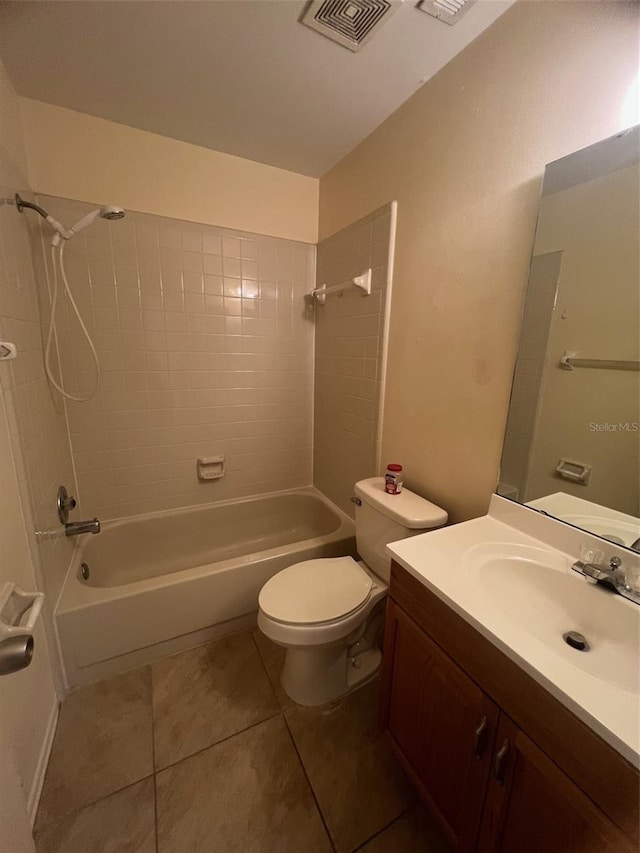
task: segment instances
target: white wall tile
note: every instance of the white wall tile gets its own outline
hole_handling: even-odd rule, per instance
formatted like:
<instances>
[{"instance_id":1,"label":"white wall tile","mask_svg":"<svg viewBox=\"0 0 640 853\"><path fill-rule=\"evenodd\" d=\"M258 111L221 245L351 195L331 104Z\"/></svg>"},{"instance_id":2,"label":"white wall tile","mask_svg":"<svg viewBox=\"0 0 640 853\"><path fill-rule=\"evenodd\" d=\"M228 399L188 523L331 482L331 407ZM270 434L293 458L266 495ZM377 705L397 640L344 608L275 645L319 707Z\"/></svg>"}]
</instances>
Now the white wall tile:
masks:
<instances>
[{"instance_id":1,"label":"white wall tile","mask_svg":"<svg viewBox=\"0 0 640 853\"><path fill-rule=\"evenodd\" d=\"M310 484L312 475L313 319L304 313L302 295L313 287L314 247L288 241L196 225L130 212L122 222L103 223L67 244L72 290L88 309L87 319L99 353L103 374L99 395L91 404L70 404L68 408L74 458L79 472L83 511L106 519ZM69 315L60 332L65 384L72 388L92 381L91 363L79 342L76 321ZM196 475L196 457L225 453L229 472L220 482L200 483ZM61 199L42 198L42 205L56 210L61 221L76 221L85 206Z\"/></svg>"},{"instance_id":2,"label":"white wall tile","mask_svg":"<svg viewBox=\"0 0 640 853\"><path fill-rule=\"evenodd\" d=\"M373 294L365 298L354 289L341 295L328 297L325 304L316 306L315 362L314 485L346 512L353 516L353 505L350 501L355 480L376 475L377 435L383 341L382 337L391 221L390 208L386 206L325 240L318 245L316 286L338 284L372 267ZM293 254L291 267L287 267L288 259L279 257L278 295L282 297L278 310L296 293L296 286L280 283L300 260Z\"/></svg>"}]
</instances>

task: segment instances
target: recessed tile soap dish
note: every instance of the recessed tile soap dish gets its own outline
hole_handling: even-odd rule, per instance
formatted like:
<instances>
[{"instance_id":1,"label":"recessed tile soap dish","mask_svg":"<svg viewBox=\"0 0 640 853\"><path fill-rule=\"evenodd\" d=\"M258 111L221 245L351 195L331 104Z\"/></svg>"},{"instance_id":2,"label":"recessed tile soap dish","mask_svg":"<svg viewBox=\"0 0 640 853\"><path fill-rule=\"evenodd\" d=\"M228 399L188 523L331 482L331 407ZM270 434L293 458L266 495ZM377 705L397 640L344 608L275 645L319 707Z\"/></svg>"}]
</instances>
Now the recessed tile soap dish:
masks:
<instances>
[{"instance_id":1,"label":"recessed tile soap dish","mask_svg":"<svg viewBox=\"0 0 640 853\"><path fill-rule=\"evenodd\" d=\"M7 583L0 590L0 642L8 637L32 633L36 622L40 614L44 600L44 594L40 592L29 593L23 590L14 583Z\"/></svg>"},{"instance_id":2,"label":"recessed tile soap dish","mask_svg":"<svg viewBox=\"0 0 640 853\"><path fill-rule=\"evenodd\" d=\"M219 456L205 457L197 459L197 467L198 479L207 481L219 479L223 477L225 473L225 458L223 454Z\"/></svg>"}]
</instances>

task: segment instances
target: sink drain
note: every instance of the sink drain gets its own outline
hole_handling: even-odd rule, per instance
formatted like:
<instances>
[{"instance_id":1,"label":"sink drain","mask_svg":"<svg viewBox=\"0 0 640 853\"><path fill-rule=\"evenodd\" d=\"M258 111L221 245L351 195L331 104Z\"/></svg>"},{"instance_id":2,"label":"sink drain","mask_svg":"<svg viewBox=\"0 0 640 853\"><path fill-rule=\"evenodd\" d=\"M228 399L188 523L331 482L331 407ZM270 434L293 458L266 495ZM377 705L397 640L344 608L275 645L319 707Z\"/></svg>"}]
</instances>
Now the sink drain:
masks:
<instances>
[{"instance_id":1,"label":"sink drain","mask_svg":"<svg viewBox=\"0 0 640 853\"><path fill-rule=\"evenodd\" d=\"M576 631L568 631L562 635L565 643L576 650L585 652L589 650L589 645L585 637L580 633Z\"/></svg>"}]
</instances>

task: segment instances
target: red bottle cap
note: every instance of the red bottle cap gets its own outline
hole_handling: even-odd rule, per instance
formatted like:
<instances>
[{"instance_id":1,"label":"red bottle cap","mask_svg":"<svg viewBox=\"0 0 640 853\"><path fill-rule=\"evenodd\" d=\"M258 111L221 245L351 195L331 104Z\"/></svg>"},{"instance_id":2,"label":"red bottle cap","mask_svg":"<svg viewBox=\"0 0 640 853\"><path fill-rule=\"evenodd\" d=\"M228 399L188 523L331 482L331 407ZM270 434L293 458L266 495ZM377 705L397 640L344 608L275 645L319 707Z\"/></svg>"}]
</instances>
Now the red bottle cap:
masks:
<instances>
[{"instance_id":1,"label":"red bottle cap","mask_svg":"<svg viewBox=\"0 0 640 853\"><path fill-rule=\"evenodd\" d=\"M393 463L388 465L387 466L387 470L390 471L395 472L399 472L403 470L402 465Z\"/></svg>"}]
</instances>

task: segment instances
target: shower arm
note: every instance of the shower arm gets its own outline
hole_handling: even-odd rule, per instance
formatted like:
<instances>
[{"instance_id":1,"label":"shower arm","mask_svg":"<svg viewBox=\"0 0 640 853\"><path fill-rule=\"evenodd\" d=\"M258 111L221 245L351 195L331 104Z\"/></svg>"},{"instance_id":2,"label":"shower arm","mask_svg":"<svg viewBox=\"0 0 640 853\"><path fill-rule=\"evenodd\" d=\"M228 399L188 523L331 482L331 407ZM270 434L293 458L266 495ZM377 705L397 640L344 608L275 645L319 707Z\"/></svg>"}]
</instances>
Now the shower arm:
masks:
<instances>
[{"instance_id":1,"label":"shower arm","mask_svg":"<svg viewBox=\"0 0 640 853\"><path fill-rule=\"evenodd\" d=\"M15 200L16 206L19 212L22 212L24 208L35 210L42 218L47 219L48 214L43 208L36 204L28 201L23 200L19 194L15 192Z\"/></svg>"},{"instance_id":2,"label":"shower arm","mask_svg":"<svg viewBox=\"0 0 640 853\"><path fill-rule=\"evenodd\" d=\"M35 211L50 224L56 233L57 239L53 245L58 245L61 237L67 240L75 236L75 232L65 228L62 224L49 215L42 207L32 202L23 200L17 192L14 197L17 209L20 213L25 209L31 209Z\"/></svg>"}]
</instances>

